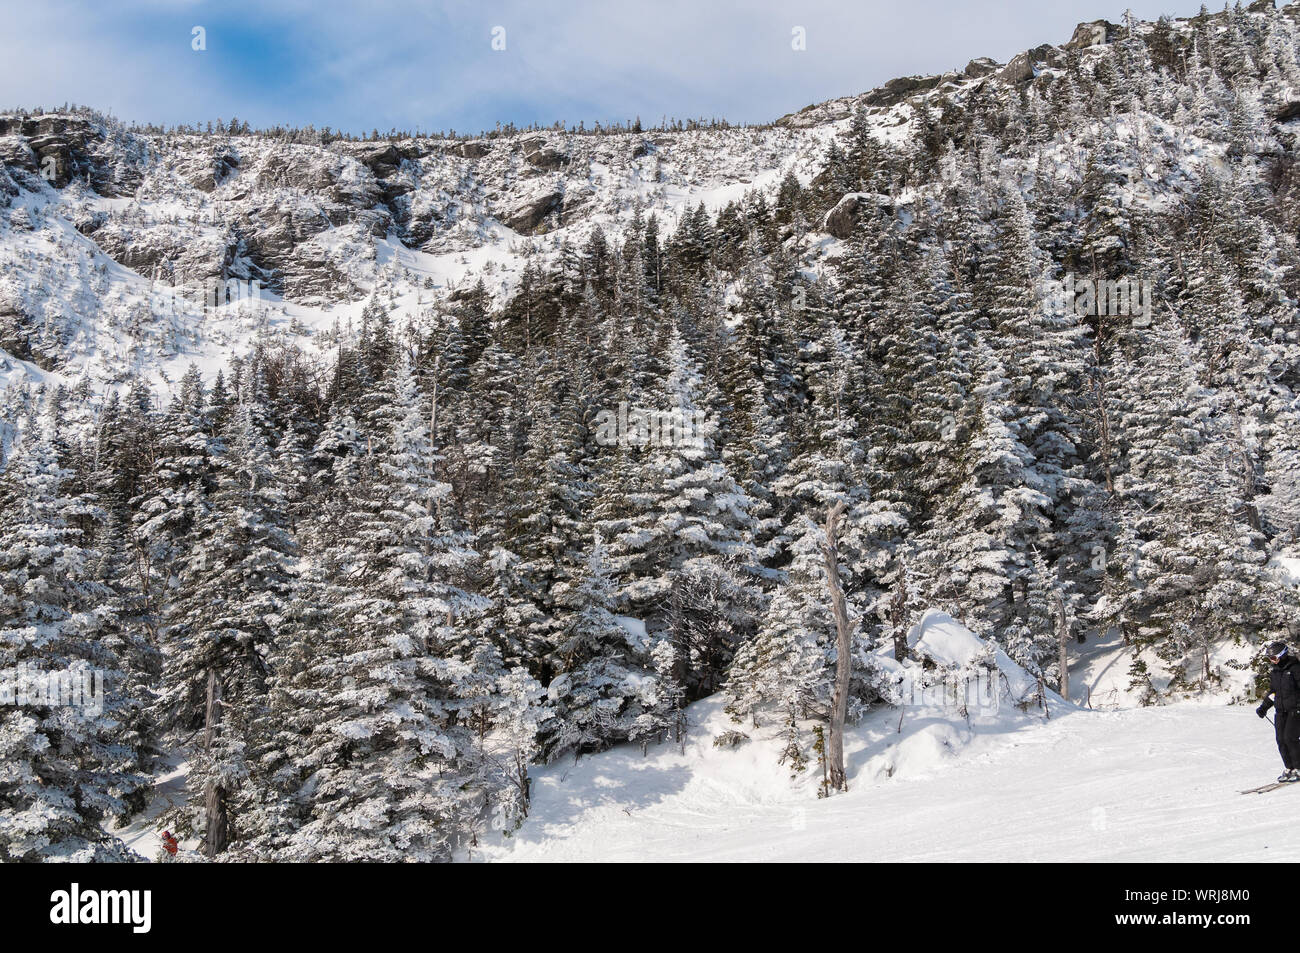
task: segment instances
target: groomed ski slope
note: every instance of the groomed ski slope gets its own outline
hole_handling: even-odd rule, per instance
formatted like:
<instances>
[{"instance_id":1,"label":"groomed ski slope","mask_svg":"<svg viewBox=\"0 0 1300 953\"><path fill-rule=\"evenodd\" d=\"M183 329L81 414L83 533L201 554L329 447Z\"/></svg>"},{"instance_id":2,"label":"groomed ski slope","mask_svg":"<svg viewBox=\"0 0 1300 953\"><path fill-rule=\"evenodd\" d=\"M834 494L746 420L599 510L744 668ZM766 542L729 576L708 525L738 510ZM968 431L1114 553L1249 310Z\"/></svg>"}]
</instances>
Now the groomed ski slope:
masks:
<instances>
[{"instance_id":1,"label":"groomed ski slope","mask_svg":"<svg viewBox=\"0 0 1300 953\"><path fill-rule=\"evenodd\" d=\"M805 781L793 783L772 758L772 748L757 741L732 751L714 749L711 737L729 723L713 699L691 707L692 726L685 749L623 747L572 763L571 759L534 771L532 817L511 839L491 835L491 844L475 858L508 861L999 861L1031 862L1142 861L1243 862L1300 860L1299 790L1287 788L1256 796L1238 793L1273 779L1280 771L1271 725L1245 706L1194 704L1114 711L1075 710L1013 728L995 724L986 735L935 723L908 738L894 777L863 777L880 758L887 736L873 740L869 729L850 739L847 756L851 787L849 793L818 801ZM928 749L916 739L934 736Z\"/></svg>"}]
</instances>

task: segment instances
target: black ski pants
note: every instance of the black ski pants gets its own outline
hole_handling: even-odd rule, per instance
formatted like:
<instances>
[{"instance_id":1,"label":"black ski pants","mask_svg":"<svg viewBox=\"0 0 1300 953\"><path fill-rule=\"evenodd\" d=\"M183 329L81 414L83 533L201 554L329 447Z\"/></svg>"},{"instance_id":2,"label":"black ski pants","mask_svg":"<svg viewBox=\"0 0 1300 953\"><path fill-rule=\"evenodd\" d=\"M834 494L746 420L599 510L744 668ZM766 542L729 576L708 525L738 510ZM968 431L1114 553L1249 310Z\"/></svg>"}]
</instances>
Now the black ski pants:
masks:
<instances>
[{"instance_id":1,"label":"black ski pants","mask_svg":"<svg viewBox=\"0 0 1300 953\"><path fill-rule=\"evenodd\" d=\"M1278 708L1275 715L1275 725L1278 747L1284 764L1287 769L1300 769L1300 711L1286 712Z\"/></svg>"}]
</instances>

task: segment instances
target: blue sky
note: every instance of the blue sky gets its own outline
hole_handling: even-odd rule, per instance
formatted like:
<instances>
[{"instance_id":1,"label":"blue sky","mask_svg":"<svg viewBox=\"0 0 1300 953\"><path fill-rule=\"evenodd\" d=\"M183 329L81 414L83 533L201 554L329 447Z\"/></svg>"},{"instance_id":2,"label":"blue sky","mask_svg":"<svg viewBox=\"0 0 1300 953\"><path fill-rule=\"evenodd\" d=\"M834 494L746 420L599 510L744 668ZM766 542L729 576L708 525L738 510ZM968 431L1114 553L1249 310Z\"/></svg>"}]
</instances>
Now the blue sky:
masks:
<instances>
[{"instance_id":1,"label":"blue sky","mask_svg":"<svg viewBox=\"0 0 1300 953\"><path fill-rule=\"evenodd\" d=\"M1102 0L836 0L754 0L661 0L653 3L571 0L425 0L209 2L190 0L0 0L6 29L0 33L0 108L76 102L111 112L127 121L174 123L237 117L254 125L312 124L357 132L398 128L476 132L500 123L621 121L638 116L649 125L664 117L724 117L736 123L769 120L813 102L870 89L895 76L959 68L974 56L988 55L1002 61L1039 42L1065 42L1077 22L1104 16L1117 21L1128 4ZM1201 0L1131 0L1139 17L1195 14ZM206 50L192 50L193 27L205 28ZM791 49L792 29L804 27L806 50ZM495 27L504 27L505 50L491 48Z\"/></svg>"}]
</instances>

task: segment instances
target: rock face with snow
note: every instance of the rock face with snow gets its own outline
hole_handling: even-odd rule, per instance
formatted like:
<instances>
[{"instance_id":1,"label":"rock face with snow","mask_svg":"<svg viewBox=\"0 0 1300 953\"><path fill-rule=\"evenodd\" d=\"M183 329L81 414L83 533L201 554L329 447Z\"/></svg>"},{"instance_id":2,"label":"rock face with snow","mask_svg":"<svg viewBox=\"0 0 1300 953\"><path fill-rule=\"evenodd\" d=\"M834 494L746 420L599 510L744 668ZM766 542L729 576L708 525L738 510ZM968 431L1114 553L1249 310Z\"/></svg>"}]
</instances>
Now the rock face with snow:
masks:
<instances>
[{"instance_id":1,"label":"rock face with snow","mask_svg":"<svg viewBox=\"0 0 1300 953\"><path fill-rule=\"evenodd\" d=\"M1062 47L1044 45L1019 54L1003 67L990 58L973 58L961 72L897 78L872 91L809 106L762 129L665 130L581 136L552 130L448 140L433 137L373 141L321 140L320 135L174 134L134 131L90 112L0 116L0 210L19 204L0 221L0 257L12 279L0 291L0 325L10 356L33 363L32 369L81 366L85 338L26 296L41 269L53 271L71 254L86 265L58 279L63 300L79 299L78 320L98 328L129 320L105 311L137 297L144 302L150 285L252 279L283 300L326 311L359 300L386 269L415 274L413 253L448 257L418 280L440 297L483 276L493 294L507 286L521 250L507 247L522 236L543 253L628 219L634 201L669 227L697 200L716 208L755 189L772 195L779 178L792 171L806 181L818 174L828 138L842 131L854 108L865 107L886 138L907 133L919 103L957 108L989 83L1018 87L1060 67L1066 50L1088 55L1117 36L1116 24L1098 20L1080 23ZM828 234L849 239L866 200L864 192L833 198L820 224ZM1276 122L1289 124L1298 112L1293 102L1276 110ZM92 270L112 293L92 288ZM192 329L202 340L212 326ZM127 270L103 269L105 259ZM30 344L39 324L41 344Z\"/></svg>"},{"instance_id":2,"label":"rock face with snow","mask_svg":"<svg viewBox=\"0 0 1300 953\"><path fill-rule=\"evenodd\" d=\"M0 117L0 159L14 171L20 171L40 178L57 188L65 186L75 178L87 178L99 193L110 197L130 194L137 181L133 169L118 169L115 146L102 126L85 117L52 114L33 117Z\"/></svg>"},{"instance_id":3,"label":"rock face with snow","mask_svg":"<svg viewBox=\"0 0 1300 953\"><path fill-rule=\"evenodd\" d=\"M933 89L942 83L957 78L957 73L941 74L943 75L902 77L891 80L878 89L867 94L861 100L866 106L888 108L904 101L910 97Z\"/></svg>"},{"instance_id":4,"label":"rock face with snow","mask_svg":"<svg viewBox=\"0 0 1300 953\"><path fill-rule=\"evenodd\" d=\"M998 69L999 65L995 60L987 57L979 57L969 61L963 71L963 75L969 78L978 78L989 75Z\"/></svg>"},{"instance_id":5,"label":"rock face with snow","mask_svg":"<svg viewBox=\"0 0 1300 953\"><path fill-rule=\"evenodd\" d=\"M525 235L534 234L553 212L560 208L564 198L564 193L560 188L544 184L527 190L521 195L513 197L504 204L499 213L499 217L505 225Z\"/></svg>"},{"instance_id":6,"label":"rock face with snow","mask_svg":"<svg viewBox=\"0 0 1300 953\"><path fill-rule=\"evenodd\" d=\"M1005 83L1014 85L1026 82L1034 78L1039 64L1054 66L1061 65L1061 49L1049 44L1045 44L1016 55L996 75Z\"/></svg>"},{"instance_id":7,"label":"rock face with snow","mask_svg":"<svg viewBox=\"0 0 1300 953\"><path fill-rule=\"evenodd\" d=\"M717 206L774 184L790 168L811 179L828 130L771 128L582 135L548 132L468 140L312 141L241 134L158 134L133 131L88 112L0 117L0 345L12 359L1 382L41 378L42 372L91 370L98 386L138 370L149 374L199 353L215 355L236 344L236 330L198 315L160 314L150 308L158 287L254 280L273 298L304 309L295 319L327 328L386 273L392 280L429 289L428 299L447 300L482 277L492 295L507 290L527 248L510 246L524 236L546 255L564 241L582 242L592 227L616 228L631 215L634 202L669 225L694 201ZM128 360L108 353L122 346L134 355ZM125 325L137 329L128 344L120 336Z\"/></svg>"},{"instance_id":8,"label":"rock face with snow","mask_svg":"<svg viewBox=\"0 0 1300 953\"><path fill-rule=\"evenodd\" d=\"M863 209L874 206L885 209L892 209L893 201L889 196L873 193L850 193L843 196L840 200L825 216L824 229L833 236L842 240L848 239L852 234L861 217Z\"/></svg>"},{"instance_id":9,"label":"rock face with snow","mask_svg":"<svg viewBox=\"0 0 1300 953\"><path fill-rule=\"evenodd\" d=\"M533 168L545 171L557 171L563 167L568 160L568 156L550 143L543 137L533 137L521 140L520 146L525 162Z\"/></svg>"},{"instance_id":10,"label":"rock face with snow","mask_svg":"<svg viewBox=\"0 0 1300 953\"><path fill-rule=\"evenodd\" d=\"M1059 71L1066 54L1094 56L1119 36L1116 24L1095 19L1080 23L1062 46L1043 45L1019 54L1004 66L989 58L973 58L961 72L896 78L869 92L811 105L762 129L697 129L581 135L552 130L446 140L432 137L371 141L326 140L314 133L275 137L224 133L209 135L133 131L89 112L0 115L0 254L9 281L0 286L0 345L34 371L96 362L77 326L157 325L142 334L167 338L172 332L128 309L147 301L151 285L253 280L282 300L317 310L321 325L333 324L324 313L364 297L385 271L430 289L430 304L483 277L492 294L507 290L525 247L510 247L522 237L529 251L554 254L563 242L580 244L595 225L610 229L629 219L634 201L669 230L693 202L703 201L713 210L752 191L774 197L776 185L790 171L806 182L819 174L829 138L843 132L853 109L864 106L884 140L910 135L920 104L959 111L970 97L1033 83L1038 70ZM829 197L819 227L841 241L850 238L866 201L897 213L888 198L855 192ZM33 299L42 280L64 301L77 300L76 319L60 317L61 307ZM1300 91L1269 118L1290 125L1300 113ZM208 321L189 330L202 342L216 330ZM165 347L160 357L139 356L156 367L171 359ZM52 274L74 259L81 263L68 274Z\"/></svg>"},{"instance_id":11,"label":"rock face with snow","mask_svg":"<svg viewBox=\"0 0 1300 953\"><path fill-rule=\"evenodd\" d=\"M1070 39L1064 46L1068 49L1081 49L1110 42L1116 33L1117 27L1113 24L1103 19L1078 24Z\"/></svg>"}]
</instances>

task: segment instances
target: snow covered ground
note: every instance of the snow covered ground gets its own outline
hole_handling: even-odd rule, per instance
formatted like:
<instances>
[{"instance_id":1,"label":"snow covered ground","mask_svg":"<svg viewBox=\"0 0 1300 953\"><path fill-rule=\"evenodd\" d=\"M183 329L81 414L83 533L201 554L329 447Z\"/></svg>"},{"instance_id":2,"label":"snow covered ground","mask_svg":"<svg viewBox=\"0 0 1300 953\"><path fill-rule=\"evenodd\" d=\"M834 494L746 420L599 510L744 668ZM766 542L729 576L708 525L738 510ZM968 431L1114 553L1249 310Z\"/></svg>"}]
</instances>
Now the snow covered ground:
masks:
<instances>
[{"instance_id":1,"label":"snow covered ground","mask_svg":"<svg viewBox=\"0 0 1300 953\"><path fill-rule=\"evenodd\" d=\"M734 750L715 749L711 738L729 723L713 699L691 707L691 729L683 755L674 745L651 749L647 757L631 746L535 771L532 816L510 839L498 838L476 858L503 861L1155 861L1300 861L1300 828L1290 822L1300 793L1289 789L1244 797L1240 791L1272 780L1280 769L1271 726L1246 707L1188 703L1164 707L1110 711L1079 710L1010 728L1000 725L962 737L956 728L934 733L928 750L913 741L905 745L911 759L888 778L871 771L891 744L878 725L860 728L847 747L850 792L823 801L814 797L806 780L792 784L767 745L758 741Z\"/></svg>"},{"instance_id":2,"label":"snow covered ground","mask_svg":"<svg viewBox=\"0 0 1300 953\"><path fill-rule=\"evenodd\" d=\"M155 777L153 788L153 798L147 809L120 828L112 827L107 828L120 839L132 850L147 860L155 861L163 858L160 817L168 810L184 803L189 764L172 760L163 771ZM181 841L182 845L191 851L199 846L196 841Z\"/></svg>"},{"instance_id":3,"label":"snow covered ground","mask_svg":"<svg viewBox=\"0 0 1300 953\"><path fill-rule=\"evenodd\" d=\"M1044 711L1034 678L944 613L930 610L908 634L912 654L965 677L993 658L999 689L965 692L963 709L932 693L901 693L901 705L870 713L846 733L847 794L817 799L817 762L796 778L777 759L785 743L779 724L755 729L733 723L716 696L688 708L690 729L684 745L630 746L534 769L531 818L508 838L495 833L474 859L500 861L1235 861L1300 859L1300 830L1286 821L1297 793L1287 790L1244 796L1239 792L1272 781L1281 769L1271 726L1247 707L1213 699L1143 709L1127 686L1132 651L1117 634L1077 648L1072 676L1073 706L1049 691ZM714 746L716 736L739 727L752 738L734 749ZM877 652L877 665L916 678L919 669Z\"/></svg>"}]
</instances>

